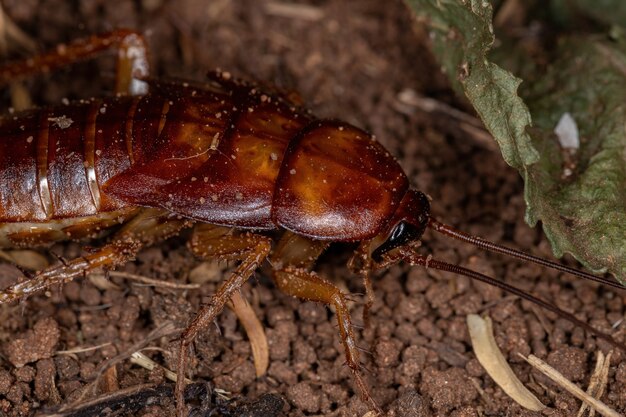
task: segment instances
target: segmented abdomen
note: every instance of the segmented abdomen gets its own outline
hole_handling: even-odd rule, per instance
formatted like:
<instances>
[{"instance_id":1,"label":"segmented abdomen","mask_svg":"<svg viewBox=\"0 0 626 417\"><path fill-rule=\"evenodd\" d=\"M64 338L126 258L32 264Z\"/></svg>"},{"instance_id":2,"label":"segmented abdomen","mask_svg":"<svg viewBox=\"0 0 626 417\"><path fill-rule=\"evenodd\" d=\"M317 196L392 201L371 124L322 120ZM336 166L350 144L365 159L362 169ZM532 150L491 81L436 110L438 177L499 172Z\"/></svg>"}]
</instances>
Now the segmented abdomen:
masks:
<instances>
[{"instance_id":1,"label":"segmented abdomen","mask_svg":"<svg viewBox=\"0 0 626 417\"><path fill-rule=\"evenodd\" d=\"M32 111L4 119L0 125L0 223L30 223L46 223L52 230L72 228L68 236L87 233L81 222L91 224L92 228L107 227L118 212L142 206L163 208L177 215L215 224L257 229L285 228L314 238L334 240L360 240L376 235L392 215L408 186L407 178L391 155L366 132L343 122L316 120L283 98L263 93L255 88L223 80L196 88L182 83L150 82L152 93L141 97L117 97ZM15 240L24 241L29 235L24 225ZM56 235L38 241L59 239Z\"/></svg>"},{"instance_id":2,"label":"segmented abdomen","mask_svg":"<svg viewBox=\"0 0 626 417\"><path fill-rule=\"evenodd\" d=\"M126 148L124 127L128 118L128 108L133 105L133 98L120 98L105 100L97 100L53 108L38 109L12 116L5 116L0 123L0 222L41 222L59 219L94 215L102 211L110 211L125 205L100 195L98 177L114 174L127 168L130 163ZM111 136L109 140L104 139L105 132Z\"/></svg>"},{"instance_id":3,"label":"segmented abdomen","mask_svg":"<svg viewBox=\"0 0 626 417\"><path fill-rule=\"evenodd\" d=\"M185 86L161 86L161 91L175 98L160 139L159 151L154 153L150 160L140 163L110 180L104 187L105 191L123 200L137 204L163 208L175 214L215 224L260 229L283 227L312 238L331 240L361 240L376 235L391 217L408 187L408 180L394 158L369 134L344 122L316 120L292 105L284 98L265 94L253 87L244 87L221 79L227 93L225 97L216 93L198 92L193 96ZM170 113L176 112L170 124Z\"/></svg>"},{"instance_id":4,"label":"segmented abdomen","mask_svg":"<svg viewBox=\"0 0 626 417\"><path fill-rule=\"evenodd\" d=\"M171 99L162 134L158 136L158 148L131 168L111 179L104 187L106 193L135 204L163 208L179 215L215 224L260 229L269 229L277 227L270 217L276 180L289 142L310 122L310 117L283 100L263 93L254 88L228 84L224 91L195 89L181 85L153 85L153 87Z\"/></svg>"}]
</instances>

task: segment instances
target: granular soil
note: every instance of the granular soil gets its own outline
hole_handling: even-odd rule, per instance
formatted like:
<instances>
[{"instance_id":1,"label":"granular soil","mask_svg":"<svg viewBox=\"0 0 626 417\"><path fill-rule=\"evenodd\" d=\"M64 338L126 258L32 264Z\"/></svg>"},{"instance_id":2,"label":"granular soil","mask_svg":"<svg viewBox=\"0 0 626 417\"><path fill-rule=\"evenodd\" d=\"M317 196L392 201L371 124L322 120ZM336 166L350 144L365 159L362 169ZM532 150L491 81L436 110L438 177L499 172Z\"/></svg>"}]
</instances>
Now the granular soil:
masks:
<instances>
[{"instance_id":1,"label":"granular soil","mask_svg":"<svg viewBox=\"0 0 626 417\"><path fill-rule=\"evenodd\" d=\"M298 93L318 117L337 117L369 130L398 158L414 186L432 196L433 214L459 229L545 257L551 257L548 243L539 230L525 226L521 177L491 147L460 131L455 120L433 116L398 99L408 89L468 111L468 105L454 96L428 50L428 33L414 25L401 2L318 0L291 3L263 0L118 0L4 0L7 15L43 48L120 26L141 30L152 47L153 74L202 80L206 71L216 67ZM517 354L533 353L585 388L593 370L597 350L608 352L609 346L551 314L494 288L447 273L399 265L377 275L373 281L376 297L368 326L356 331L359 344L372 354L363 356L366 380L375 399L390 416L573 416L581 404L522 361ZM204 263L185 250L185 234L144 250L121 270L175 283L205 274L201 290L179 290L139 285L117 277L110 280L80 279L15 305L0 307L0 415L23 416L60 409L79 399L104 366L119 355L125 355L100 377L95 396L145 386L157 390L138 398L151 398L134 416L172 416L175 408L163 370L150 371L132 364L126 355L136 346L157 363L175 370L177 333L214 291L230 266ZM194 415L283 415L364 416L369 410L356 394L346 366L332 312L323 306L290 298L276 290L264 267L243 291L264 325L269 342L270 366L266 375L256 379L249 343L233 312L227 309L197 340L189 371L195 381L209 381ZM598 328L624 338L623 326L610 328L624 316L624 293L490 254L427 232L422 250L444 260L502 278L559 306ZM488 314L494 323L496 341L517 375L549 408L542 413L528 412L509 399L484 371L472 352L465 320L468 313ZM43 104L107 93L112 83L112 58L105 58L27 82L35 102ZM363 284L345 268L352 246L335 244L321 260L316 270L348 292L363 293ZM626 413L626 369L622 352L613 352L604 401L619 412ZM55 244L50 251L68 259L88 249L85 243ZM1 265L1 284L8 285L20 275L12 266ZM364 300L356 295L350 310L356 322L361 322ZM106 415L107 407L90 415ZM230 403L216 389L227 391Z\"/></svg>"}]
</instances>

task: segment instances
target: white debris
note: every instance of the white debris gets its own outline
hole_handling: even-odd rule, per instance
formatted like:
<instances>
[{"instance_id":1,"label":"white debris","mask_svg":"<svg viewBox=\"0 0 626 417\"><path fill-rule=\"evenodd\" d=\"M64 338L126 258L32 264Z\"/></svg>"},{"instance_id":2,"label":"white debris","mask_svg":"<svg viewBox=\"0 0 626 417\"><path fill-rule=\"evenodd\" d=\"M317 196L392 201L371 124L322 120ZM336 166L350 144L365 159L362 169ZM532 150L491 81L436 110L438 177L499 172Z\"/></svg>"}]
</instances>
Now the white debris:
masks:
<instances>
[{"instance_id":1,"label":"white debris","mask_svg":"<svg viewBox=\"0 0 626 417\"><path fill-rule=\"evenodd\" d=\"M51 117L47 119L61 129L66 129L70 127L72 125L73 121L72 119L64 115L57 117Z\"/></svg>"},{"instance_id":2,"label":"white debris","mask_svg":"<svg viewBox=\"0 0 626 417\"><path fill-rule=\"evenodd\" d=\"M560 145L564 148L572 150L576 150L580 147L579 134L577 125L570 113L566 112L561 117L554 130L554 131L558 138Z\"/></svg>"}]
</instances>

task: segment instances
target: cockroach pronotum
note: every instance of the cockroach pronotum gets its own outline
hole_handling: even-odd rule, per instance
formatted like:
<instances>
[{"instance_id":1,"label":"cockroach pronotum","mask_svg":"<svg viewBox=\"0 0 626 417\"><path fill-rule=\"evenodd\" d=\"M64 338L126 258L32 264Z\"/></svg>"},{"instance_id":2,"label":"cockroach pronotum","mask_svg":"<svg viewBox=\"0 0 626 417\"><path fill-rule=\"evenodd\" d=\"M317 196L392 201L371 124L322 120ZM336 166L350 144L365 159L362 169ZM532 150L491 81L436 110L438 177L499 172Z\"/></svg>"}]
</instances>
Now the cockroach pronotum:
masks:
<instances>
[{"instance_id":1,"label":"cockroach pronotum","mask_svg":"<svg viewBox=\"0 0 626 417\"><path fill-rule=\"evenodd\" d=\"M194 225L188 248L199 257L240 260L239 265L181 335L176 389L177 411L180 417L186 413L183 395L187 350L199 332L211 324L227 302L265 260L270 259L275 285L289 295L334 306L347 363L359 392L372 409L380 412L361 376L359 355L346 302L347 294L310 270L330 242L359 242L349 266L363 276L367 293L366 311L373 301L370 272L400 262L453 272L494 285L548 309L626 351L622 344L552 305L507 284L471 270L418 254L416 249L426 228L483 248L620 288L618 283L498 245L453 229L431 216L429 198L413 188L395 159L369 133L339 120L318 120L283 94L237 80L222 72L211 73L206 84L149 79L144 38L134 31L118 30L71 44L0 68L2 82L59 67L112 47L119 48L116 96L31 110L5 117L0 124L0 244L5 247L27 247L65 240L99 236L101 231L117 228L108 242L90 254L49 268L0 292L0 303L15 301L55 284L66 282L97 268L113 268L131 260L142 247L164 239ZM267 231L284 231L275 246Z\"/></svg>"}]
</instances>

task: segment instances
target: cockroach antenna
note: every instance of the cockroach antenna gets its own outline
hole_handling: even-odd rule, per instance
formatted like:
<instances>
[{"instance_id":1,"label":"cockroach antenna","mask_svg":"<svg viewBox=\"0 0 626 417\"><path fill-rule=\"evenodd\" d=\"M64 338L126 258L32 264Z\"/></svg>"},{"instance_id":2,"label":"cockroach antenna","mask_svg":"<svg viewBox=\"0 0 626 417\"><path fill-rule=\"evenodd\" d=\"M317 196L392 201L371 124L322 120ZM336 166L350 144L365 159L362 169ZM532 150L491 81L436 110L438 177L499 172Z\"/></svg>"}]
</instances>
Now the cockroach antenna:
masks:
<instances>
[{"instance_id":1,"label":"cockroach antenna","mask_svg":"<svg viewBox=\"0 0 626 417\"><path fill-rule=\"evenodd\" d=\"M401 249L404 259L413 265L418 265L450 272L465 276L502 289L552 312L604 340L626 353L626 345L617 341L609 335L592 327L587 323L578 319L574 315L560 309L554 305L532 295L518 288L475 271L459 266L424 257L406 249ZM457 230L450 226L430 217L428 227L440 233L473 245L481 249L503 254L522 260L567 273L592 281L601 283L622 290L626 290L621 284L606 278L597 276L513 249Z\"/></svg>"},{"instance_id":2,"label":"cockroach antenna","mask_svg":"<svg viewBox=\"0 0 626 417\"><path fill-rule=\"evenodd\" d=\"M623 285L613 280L598 276L538 257L531 255L527 253L504 246L457 230L450 226L439 221L430 216L428 227L440 233L453 238L473 245L481 249L510 256L511 257L530 262L552 269L571 274L578 277L623 290L626 289Z\"/></svg>"}]
</instances>

